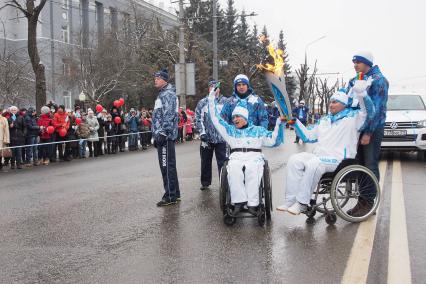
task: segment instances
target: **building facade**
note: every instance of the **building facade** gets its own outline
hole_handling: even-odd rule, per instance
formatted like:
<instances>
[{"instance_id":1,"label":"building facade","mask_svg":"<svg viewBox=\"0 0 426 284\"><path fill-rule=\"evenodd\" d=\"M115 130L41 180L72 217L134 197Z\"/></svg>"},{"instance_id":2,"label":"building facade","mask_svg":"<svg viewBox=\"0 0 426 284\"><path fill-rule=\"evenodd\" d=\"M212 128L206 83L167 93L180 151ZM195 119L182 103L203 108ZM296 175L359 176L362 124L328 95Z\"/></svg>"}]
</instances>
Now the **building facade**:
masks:
<instances>
[{"instance_id":1,"label":"building facade","mask_svg":"<svg viewBox=\"0 0 426 284\"><path fill-rule=\"evenodd\" d=\"M48 0L40 15L37 32L38 46L41 60L45 66L48 94L48 101L52 100L59 104L64 104L68 108L72 108L74 101L78 98L81 91L78 86L67 87L63 86L58 82L57 78L69 72L69 64L64 55L64 50L70 50L84 48L90 48L95 45L106 35L116 33L120 30L120 26L135 9L147 19L157 19L164 29L169 29L179 26L177 14L170 8L166 10L162 1L158 6L153 4L152 1L130 0ZM6 42L8 48L26 48L27 42L27 21L19 11L10 6L0 10L0 20L2 24L0 28L0 46ZM23 58L24 61L30 58Z\"/></svg>"}]
</instances>

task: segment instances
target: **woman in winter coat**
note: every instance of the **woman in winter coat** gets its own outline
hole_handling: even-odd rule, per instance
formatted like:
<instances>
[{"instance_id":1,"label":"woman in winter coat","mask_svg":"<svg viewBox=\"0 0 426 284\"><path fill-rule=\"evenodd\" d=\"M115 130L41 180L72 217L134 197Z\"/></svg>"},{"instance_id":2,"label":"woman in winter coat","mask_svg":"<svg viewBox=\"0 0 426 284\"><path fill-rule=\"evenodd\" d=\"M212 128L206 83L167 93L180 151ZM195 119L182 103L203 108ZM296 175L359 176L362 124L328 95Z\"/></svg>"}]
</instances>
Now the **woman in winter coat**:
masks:
<instances>
[{"instance_id":1,"label":"woman in winter coat","mask_svg":"<svg viewBox=\"0 0 426 284\"><path fill-rule=\"evenodd\" d=\"M90 109L86 118L86 122L89 127L90 131L90 134L88 138L89 156L90 157L96 157L99 155L96 151L97 145L99 141L98 131L99 127L99 122L95 115L94 117L94 112Z\"/></svg>"},{"instance_id":2,"label":"woman in winter coat","mask_svg":"<svg viewBox=\"0 0 426 284\"><path fill-rule=\"evenodd\" d=\"M68 110L70 122L70 126L67 132L67 136L69 141L73 141L66 144L65 153L65 160L68 161L72 160L73 158L77 158L79 155L79 142L74 140L77 140L77 135L76 137L75 130L77 129L76 118L72 110Z\"/></svg>"},{"instance_id":3,"label":"woman in winter coat","mask_svg":"<svg viewBox=\"0 0 426 284\"><path fill-rule=\"evenodd\" d=\"M186 126L186 140L191 141L193 137L193 112L188 109L187 109L186 113L187 117Z\"/></svg>"},{"instance_id":4,"label":"woman in winter coat","mask_svg":"<svg viewBox=\"0 0 426 284\"><path fill-rule=\"evenodd\" d=\"M54 115L53 120L53 124L55 128L56 134L56 141L66 141L67 139L67 135L63 136L62 138L59 134L61 130L61 129L65 129L67 133L70 126L70 120L68 114L65 110L65 107L62 105L60 105L57 110L57 111ZM60 160L64 160L64 148L62 143L58 143L57 146L59 153L59 158ZM55 150L54 156L56 159L56 148Z\"/></svg>"},{"instance_id":5,"label":"woman in winter coat","mask_svg":"<svg viewBox=\"0 0 426 284\"><path fill-rule=\"evenodd\" d=\"M150 146L150 136L149 136L151 128L151 123L152 125L151 119L148 112L143 108L141 111L140 122L139 126L140 134L140 138L142 149L142 150L146 150L148 146L149 144Z\"/></svg>"},{"instance_id":6,"label":"woman in winter coat","mask_svg":"<svg viewBox=\"0 0 426 284\"><path fill-rule=\"evenodd\" d=\"M107 120L107 113L106 109L103 109L102 112L98 113L97 116L98 121L99 125L98 133L99 141L97 144L97 147L95 153L100 156L103 155L103 149L105 132L105 123Z\"/></svg>"},{"instance_id":7,"label":"woman in winter coat","mask_svg":"<svg viewBox=\"0 0 426 284\"><path fill-rule=\"evenodd\" d=\"M20 146L24 145L25 141L25 134L26 130L24 121L23 117L18 114L18 109L16 106L10 107L11 116L8 120L9 124L10 140L10 147L16 146ZM22 147L12 148L11 169L15 169L15 162L18 169L22 169Z\"/></svg>"},{"instance_id":8,"label":"woman in winter coat","mask_svg":"<svg viewBox=\"0 0 426 284\"><path fill-rule=\"evenodd\" d=\"M7 147L10 142L9 131L9 127L8 120L4 117L2 115L3 110L1 108L0 110L0 149L6 147ZM0 171L1 170L3 166L3 157L4 156L0 155ZM0 150L0 154L2 153L2 150Z\"/></svg>"},{"instance_id":9,"label":"woman in winter coat","mask_svg":"<svg viewBox=\"0 0 426 284\"><path fill-rule=\"evenodd\" d=\"M51 156L51 145L48 144L53 141L52 140L52 134L47 133L47 129L48 125L53 127L53 120L51 119L50 108L44 105L41 109L41 115L37 122L41 130L40 139L40 144L47 144L45 145L40 145L39 150L39 158L45 166L49 164L49 159Z\"/></svg>"}]
</instances>

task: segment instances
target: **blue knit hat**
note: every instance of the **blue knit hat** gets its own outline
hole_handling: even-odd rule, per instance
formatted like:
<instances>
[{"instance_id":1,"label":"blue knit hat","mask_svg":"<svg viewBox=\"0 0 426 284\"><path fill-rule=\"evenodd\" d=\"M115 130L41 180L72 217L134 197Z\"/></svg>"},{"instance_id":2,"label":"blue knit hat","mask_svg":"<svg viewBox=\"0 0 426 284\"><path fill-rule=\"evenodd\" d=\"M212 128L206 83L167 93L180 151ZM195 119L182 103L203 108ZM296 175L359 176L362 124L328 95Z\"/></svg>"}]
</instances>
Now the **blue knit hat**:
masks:
<instances>
[{"instance_id":1,"label":"blue knit hat","mask_svg":"<svg viewBox=\"0 0 426 284\"><path fill-rule=\"evenodd\" d=\"M208 87L215 86L217 83L217 81L215 80L210 80L208 83Z\"/></svg>"},{"instance_id":2,"label":"blue knit hat","mask_svg":"<svg viewBox=\"0 0 426 284\"><path fill-rule=\"evenodd\" d=\"M240 74L236 76L234 80L234 87L236 87L236 85L240 83L245 83L243 84L249 85L249 80L247 76L243 74Z\"/></svg>"},{"instance_id":3,"label":"blue knit hat","mask_svg":"<svg viewBox=\"0 0 426 284\"><path fill-rule=\"evenodd\" d=\"M158 77L162 79L167 82L168 82L169 78L168 70L167 69L163 69L159 71L158 70L155 74L154 72L154 77Z\"/></svg>"},{"instance_id":4,"label":"blue knit hat","mask_svg":"<svg viewBox=\"0 0 426 284\"><path fill-rule=\"evenodd\" d=\"M373 62L374 60L373 55L369 52L358 52L357 54L353 56L352 61L355 62L360 62L365 64L371 67L373 66Z\"/></svg>"}]
</instances>

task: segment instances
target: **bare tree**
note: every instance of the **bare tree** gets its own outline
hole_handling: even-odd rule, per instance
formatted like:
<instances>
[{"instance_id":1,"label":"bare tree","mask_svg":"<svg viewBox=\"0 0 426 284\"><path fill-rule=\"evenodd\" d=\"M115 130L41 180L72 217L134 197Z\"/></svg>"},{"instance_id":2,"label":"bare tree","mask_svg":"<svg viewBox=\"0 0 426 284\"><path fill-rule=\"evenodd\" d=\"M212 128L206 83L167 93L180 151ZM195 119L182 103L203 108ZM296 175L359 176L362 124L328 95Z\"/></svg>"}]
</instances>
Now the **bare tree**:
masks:
<instances>
[{"instance_id":1,"label":"bare tree","mask_svg":"<svg viewBox=\"0 0 426 284\"><path fill-rule=\"evenodd\" d=\"M2 50L0 53L0 105L23 105L30 104L34 99L30 94L32 93L31 86L35 82L34 77L29 67L29 61L23 61L22 58L26 57L21 54L25 48L17 48L13 49L9 48L7 43L5 26L3 21L0 22L3 28L3 43Z\"/></svg>"},{"instance_id":2,"label":"bare tree","mask_svg":"<svg viewBox=\"0 0 426 284\"><path fill-rule=\"evenodd\" d=\"M35 4L36 0L26 0L25 8L18 0L11 0L6 2L6 4L1 8L8 6L12 7L22 12L27 19L28 25L27 29L28 31L28 52L30 59L31 65L35 75L36 93L36 108L39 109L46 103L46 84L45 69L44 65L40 63L40 58L37 45L37 26L40 13L45 5L47 0L40 0L38 5Z\"/></svg>"},{"instance_id":3,"label":"bare tree","mask_svg":"<svg viewBox=\"0 0 426 284\"><path fill-rule=\"evenodd\" d=\"M326 79L322 80L321 78L316 78L315 84L316 92L316 97L318 100L319 111L321 115L325 113L328 114L329 112L329 102L331 97L338 87L338 81L336 81L333 86L332 84L330 87L328 80Z\"/></svg>"},{"instance_id":4,"label":"bare tree","mask_svg":"<svg viewBox=\"0 0 426 284\"><path fill-rule=\"evenodd\" d=\"M78 58L73 58L70 52L75 54L75 51L65 50L62 51L67 64L68 70L64 70L63 75L59 76L58 80L61 84L70 88L78 86L81 91L85 93L87 99L93 103L97 103L102 102L105 97L115 89L116 89L121 79L127 68L127 61L122 58L120 50L116 44L112 45L101 45L96 48L91 48L79 47L78 52ZM108 41L113 39L104 38Z\"/></svg>"},{"instance_id":5,"label":"bare tree","mask_svg":"<svg viewBox=\"0 0 426 284\"><path fill-rule=\"evenodd\" d=\"M302 63L300 68L296 70L296 74L298 78L299 84L299 96L298 100L305 100L307 104L313 106L314 104L314 100L315 94L314 96L315 88L315 78L317 71L316 62L315 62L313 71L310 75L309 73L310 67L308 66L306 61L305 62L303 65Z\"/></svg>"}]
</instances>

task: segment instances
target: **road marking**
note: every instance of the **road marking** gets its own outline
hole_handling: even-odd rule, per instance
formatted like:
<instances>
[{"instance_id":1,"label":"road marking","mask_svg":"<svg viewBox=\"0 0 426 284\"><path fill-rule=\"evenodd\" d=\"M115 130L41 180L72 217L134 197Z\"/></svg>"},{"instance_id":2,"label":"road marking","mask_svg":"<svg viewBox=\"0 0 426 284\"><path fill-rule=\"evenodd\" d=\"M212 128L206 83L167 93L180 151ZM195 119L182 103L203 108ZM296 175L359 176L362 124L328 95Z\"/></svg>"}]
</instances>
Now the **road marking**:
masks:
<instances>
[{"instance_id":1,"label":"road marking","mask_svg":"<svg viewBox=\"0 0 426 284\"><path fill-rule=\"evenodd\" d=\"M354 241L349 258L347 262L343 277L341 283L344 284L366 283L373 246L378 214L372 216L364 222L360 223ZM383 196L384 180L386 176L387 165L387 161L381 161L379 165L379 170L381 174L380 187Z\"/></svg>"},{"instance_id":2,"label":"road marking","mask_svg":"<svg viewBox=\"0 0 426 284\"><path fill-rule=\"evenodd\" d=\"M388 261L388 274L387 283L411 283L411 273L409 252L406 219L406 214L404 201L401 164L399 160L393 161L392 186L390 218L389 252Z\"/></svg>"}]
</instances>

